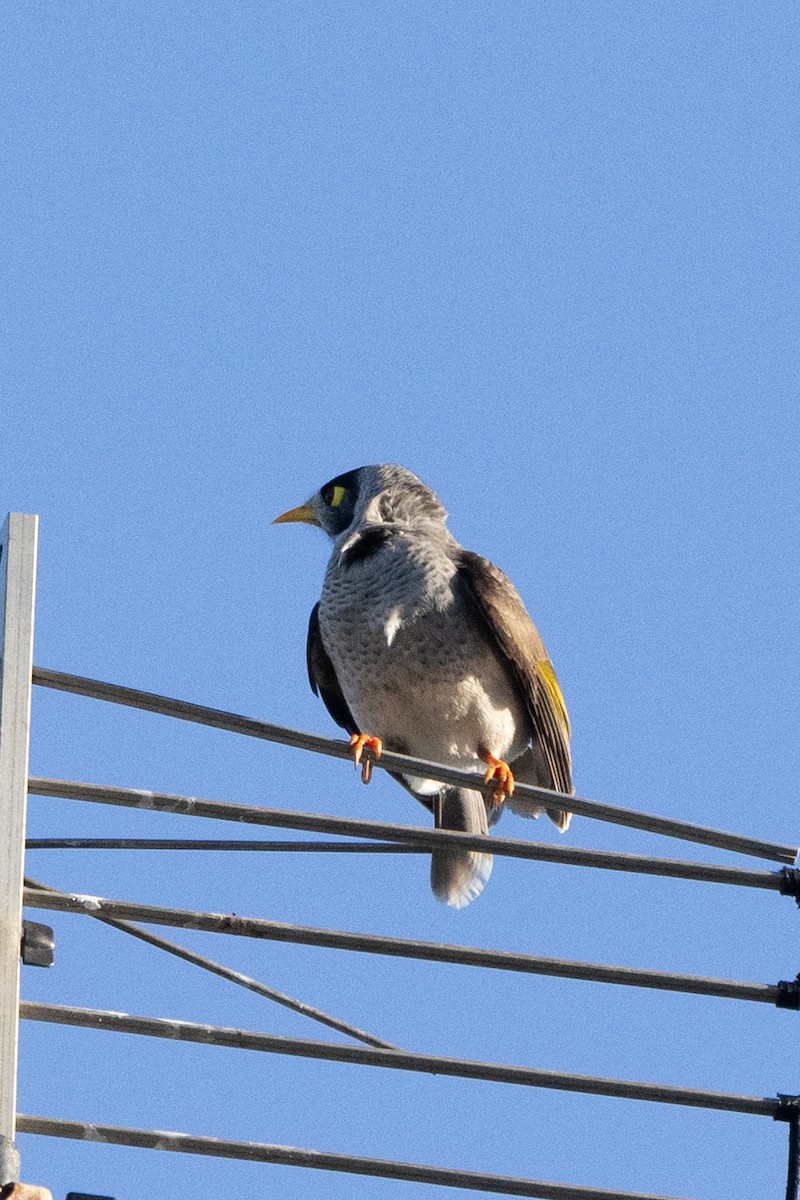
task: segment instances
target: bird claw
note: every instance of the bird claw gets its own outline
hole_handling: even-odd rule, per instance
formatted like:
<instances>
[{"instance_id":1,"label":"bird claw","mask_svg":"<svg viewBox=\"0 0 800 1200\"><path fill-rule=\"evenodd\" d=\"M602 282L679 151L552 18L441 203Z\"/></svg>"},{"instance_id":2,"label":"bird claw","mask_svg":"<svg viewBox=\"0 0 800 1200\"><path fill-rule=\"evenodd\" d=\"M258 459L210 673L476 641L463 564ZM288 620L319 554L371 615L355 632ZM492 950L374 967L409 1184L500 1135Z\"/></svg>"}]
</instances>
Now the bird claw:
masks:
<instances>
[{"instance_id":1,"label":"bird claw","mask_svg":"<svg viewBox=\"0 0 800 1200\"><path fill-rule=\"evenodd\" d=\"M364 784L368 784L372 776L373 762L380 758L382 751L382 743L380 738L361 734L353 734L350 739L350 747L352 751L355 770L361 763L361 779ZM362 761L362 753L366 749L371 753Z\"/></svg>"},{"instance_id":2,"label":"bird claw","mask_svg":"<svg viewBox=\"0 0 800 1200\"><path fill-rule=\"evenodd\" d=\"M484 785L494 781L495 785L491 798L493 807L499 808L508 796L513 795L515 784L513 773L507 763L488 754L482 756L488 766L484 776Z\"/></svg>"}]
</instances>

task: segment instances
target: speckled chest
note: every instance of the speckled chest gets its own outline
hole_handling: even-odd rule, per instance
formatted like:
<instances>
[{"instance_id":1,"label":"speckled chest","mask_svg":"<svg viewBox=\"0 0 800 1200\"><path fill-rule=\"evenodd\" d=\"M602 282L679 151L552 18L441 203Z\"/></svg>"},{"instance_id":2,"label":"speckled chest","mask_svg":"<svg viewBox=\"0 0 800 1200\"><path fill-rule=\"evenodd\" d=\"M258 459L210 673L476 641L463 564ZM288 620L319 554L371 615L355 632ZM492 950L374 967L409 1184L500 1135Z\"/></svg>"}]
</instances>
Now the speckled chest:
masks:
<instances>
[{"instance_id":1,"label":"speckled chest","mask_svg":"<svg viewBox=\"0 0 800 1200\"><path fill-rule=\"evenodd\" d=\"M527 722L507 670L473 610L465 603L456 582L457 565L445 548L397 536L369 556L347 563L347 554L331 559L318 610L321 634L344 695L359 727L419 755L463 761L474 758L483 744L497 754L526 742Z\"/></svg>"},{"instance_id":2,"label":"speckled chest","mask_svg":"<svg viewBox=\"0 0 800 1200\"><path fill-rule=\"evenodd\" d=\"M401 673L411 680L435 665L442 670L451 660L458 637L467 631L452 590L456 566L445 552L436 553L418 545L413 540L397 536L363 559L346 553L334 555L325 578L319 612L321 632L343 686L374 678L379 667L381 679Z\"/></svg>"}]
</instances>

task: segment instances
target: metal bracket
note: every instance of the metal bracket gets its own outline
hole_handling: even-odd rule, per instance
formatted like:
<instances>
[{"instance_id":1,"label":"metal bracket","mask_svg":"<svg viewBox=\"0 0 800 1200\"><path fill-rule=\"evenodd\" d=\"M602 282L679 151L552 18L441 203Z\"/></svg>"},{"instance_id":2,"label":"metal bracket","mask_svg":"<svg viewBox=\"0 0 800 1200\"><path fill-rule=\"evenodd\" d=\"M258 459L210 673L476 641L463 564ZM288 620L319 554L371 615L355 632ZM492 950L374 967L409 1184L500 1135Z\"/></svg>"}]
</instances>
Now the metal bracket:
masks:
<instances>
[{"instance_id":1,"label":"metal bracket","mask_svg":"<svg viewBox=\"0 0 800 1200\"><path fill-rule=\"evenodd\" d=\"M800 1010L800 973L794 980L786 981L779 981L777 985L778 992L778 996L775 1002L776 1007L781 1008L795 1010Z\"/></svg>"},{"instance_id":2,"label":"metal bracket","mask_svg":"<svg viewBox=\"0 0 800 1200\"><path fill-rule=\"evenodd\" d=\"M800 1190L800 1096L794 1095L777 1094L778 1108L774 1115L774 1119L788 1123L789 1129L786 1200L798 1200L798 1194Z\"/></svg>"},{"instance_id":3,"label":"metal bracket","mask_svg":"<svg viewBox=\"0 0 800 1200\"><path fill-rule=\"evenodd\" d=\"M23 920L22 925L21 948L21 956L23 964L44 967L52 967L54 960L54 929L48 925L28 920Z\"/></svg>"},{"instance_id":4,"label":"metal bracket","mask_svg":"<svg viewBox=\"0 0 800 1200\"><path fill-rule=\"evenodd\" d=\"M773 1119L777 1121L782 1121L789 1122L796 1120L800 1117L800 1095L779 1094L777 1095L778 1104L778 1108L774 1115Z\"/></svg>"},{"instance_id":5,"label":"metal bracket","mask_svg":"<svg viewBox=\"0 0 800 1200\"><path fill-rule=\"evenodd\" d=\"M780 871L781 883L779 890L781 895L793 897L800 907L800 868L784 866Z\"/></svg>"},{"instance_id":6,"label":"metal bracket","mask_svg":"<svg viewBox=\"0 0 800 1200\"><path fill-rule=\"evenodd\" d=\"M5 1136L0 1136L0 1195L4 1195L8 1189L19 1181L20 1165L20 1155L16 1144Z\"/></svg>"}]
</instances>

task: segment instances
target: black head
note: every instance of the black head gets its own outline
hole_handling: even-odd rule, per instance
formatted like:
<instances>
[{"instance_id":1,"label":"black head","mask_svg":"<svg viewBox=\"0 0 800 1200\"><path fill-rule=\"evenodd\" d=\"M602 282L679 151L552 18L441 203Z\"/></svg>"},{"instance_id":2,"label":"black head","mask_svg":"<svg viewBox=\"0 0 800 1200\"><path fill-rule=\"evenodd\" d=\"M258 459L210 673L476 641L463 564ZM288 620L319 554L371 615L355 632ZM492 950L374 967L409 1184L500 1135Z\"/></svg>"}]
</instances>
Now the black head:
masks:
<instances>
[{"instance_id":1,"label":"black head","mask_svg":"<svg viewBox=\"0 0 800 1200\"><path fill-rule=\"evenodd\" d=\"M318 525L334 540L354 526L412 526L423 522L444 524L446 513L437 496L411 472L402 467L391 464L379 464L359 468L339 475L329 481L304 504L277 517L277 522L300 521Z\"/></svg>"}]
</instances>

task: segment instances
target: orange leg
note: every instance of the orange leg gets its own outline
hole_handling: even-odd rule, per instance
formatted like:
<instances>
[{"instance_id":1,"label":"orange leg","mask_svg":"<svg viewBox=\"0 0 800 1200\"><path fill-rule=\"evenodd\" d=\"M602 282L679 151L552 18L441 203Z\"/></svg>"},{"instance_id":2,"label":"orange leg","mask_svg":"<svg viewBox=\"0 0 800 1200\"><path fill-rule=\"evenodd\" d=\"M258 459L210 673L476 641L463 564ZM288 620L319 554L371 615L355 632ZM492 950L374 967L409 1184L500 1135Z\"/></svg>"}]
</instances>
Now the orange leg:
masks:
<instances>
[{"instance_id":1,"label":"orange leg","mask_svg":"<svg viewBox=\"0 0 800 1200\"><path fill-rule=\"evenodd\" d=\"M515 785L513 773L507 763L488 753L480 755L488 765L484 778L485 785L495 780L495 786L492 796L492 802L495 807L499 807L507 797L513 794Z\"/></svg>"},{"instance_id":2,"label":"orange leg","mask_svg":"<svg viewBox=\"0 0 800 1200\"><path fill-rule=\"evenodd\" d=\"M362 734L353 734L350 739L350 746L353 753L354 765L355 769L361 763L362 769L361 779L364 784L368 784L372 776L372 763L380 757L382 750L382 743L380 738ZM371 753L362 761L362 754L365 748Z\"/></svg>"}]
</instances>

